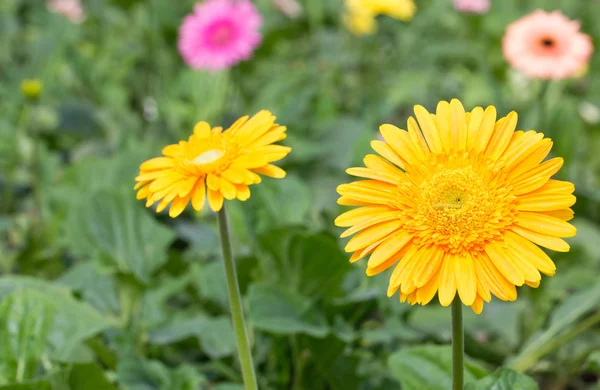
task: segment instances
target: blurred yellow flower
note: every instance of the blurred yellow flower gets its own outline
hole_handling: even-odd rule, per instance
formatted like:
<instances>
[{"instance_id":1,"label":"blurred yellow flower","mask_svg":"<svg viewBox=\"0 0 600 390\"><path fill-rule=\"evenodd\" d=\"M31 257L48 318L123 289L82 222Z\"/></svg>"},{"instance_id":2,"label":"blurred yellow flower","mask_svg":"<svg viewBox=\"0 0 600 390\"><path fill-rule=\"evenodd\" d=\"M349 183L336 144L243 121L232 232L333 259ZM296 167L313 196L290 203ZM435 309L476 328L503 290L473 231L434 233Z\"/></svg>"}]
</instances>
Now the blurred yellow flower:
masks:
<instances>
[{"instance_id":1,"label":"blurred yellow flower","mask_svg":"<svg viewBox=\"0 0 600 390\"><path fill-rule=\"evenodd\" d=\"M42 82L38 79L24 79L21 83L21 92L27 99L32 100L37 100L41 94L42 90L43 90L43 86Z\"/></svg>"},{"instance_id":2,"label":"blurred yellow flower","mask_svg":"<svg viewBox=\"0 0 600 390\"><path fill-rule=\"evenodd\" d=\"M207 197L210 208L216 212L222 208L224 198L230 200L236 198L245 202L250 196L249 186L262 182L259 174L276 178L285 178L285 171L271 163L285 157L292 149L274 143L286 138L286 128L275 123L275 117L268 111L263 110L252 117L245 116L237 120L230 128L223 132L221 127L211 128L207 122L198 122L188 140L167 146L162 151L164 156L151 159L141 165L139 175L136 179L137 199L147 199L147 207L159 201L156 212L161 212L170 204L169 215L173 218L181 214L190 201L195 210L201 210Z\"/></svg>"},{"instance_id":3,"label":"blurred yellow flower","mask_svg":"<svg viewBox=\"0 0 600 390\"><path fill-rule=\"evenodd\" d=\"M403 21L410 21L416 11L416 7L413 0L346 0L346 11L344 17L344 21L349 30L358 35L372 34L377 30L376 16L381 15L387 15Z\"/></svg>"},{"instance_id":4,"label":"blurred yellow flower","mask_svg":"<svg viewBox=\"0 0 600 390\"><path fill-rule=\"evenodd\" d=\"M576 228L567 222L574 216L571 207L575 202L573 183L550 179L562 166L563 158L554 158L542 162L552 148L552 141L536 131L515 131L518 116L514 111L497 121L494 106L465 111L461 103L455 99L450 102L441 101L434 116L421 106L415 106L416 121L412 116L408 121L408 132L388 124L380 127L384 141L374 141L370 144L379 155L370 154L364 158L365 168L349 168L348 174L366 179L338 186L339 204L358 207L339 216L335 221L337 226L348 227L341 237L355 236L347 243L346 251L353 252L351 263L369 255L367 275L374 275L396 265L390 279L388 296L400 291L400 301L425 305L437 294L441 304L447 306L453 301L457 292L462 302L480 314L484 301L489 302L492 294L504 301L516 300L516 286L538 287L542 274L554 275L556 266L538 245L552 250L566 252L570 246L561 238L575 236Z\"/></svg>"}]
</instances>

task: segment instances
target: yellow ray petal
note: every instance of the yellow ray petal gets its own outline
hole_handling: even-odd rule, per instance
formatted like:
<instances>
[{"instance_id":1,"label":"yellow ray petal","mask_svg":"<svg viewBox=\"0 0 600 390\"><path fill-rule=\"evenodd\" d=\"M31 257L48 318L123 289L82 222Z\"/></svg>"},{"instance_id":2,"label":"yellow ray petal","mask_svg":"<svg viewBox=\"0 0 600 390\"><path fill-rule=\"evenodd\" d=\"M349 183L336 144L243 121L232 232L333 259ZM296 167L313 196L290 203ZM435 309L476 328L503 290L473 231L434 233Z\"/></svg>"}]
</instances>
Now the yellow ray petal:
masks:
<instances>
[{"instance_id":1,"label":"yellow ray petal","mask_svg":"<svg viewBox=\"0 0 600 390\"><path fill-rule=\"evenodd\" d=\"M436 126L435 122L427 110L423 107L417 104L414 108L415 115L424 137L432 153L442 153L443 151L442 140L441 142L440 134Z\"/></svg>"},{"instance_id":2,"label":"yellow ray petal","mask_svg":"<svg viewBox=\"0 0 600 390\"><path fill-rule=\"evenodd\" d=\"M220 191L224 198L228 200L232 200L236 198L236 189L235 185L224 179L222 179L220 183Z\"/></svg>"},{"instance_id":3,"label":"yellow ray petal","mask_svg":"<svg viewBox=\"0 0 600 390\"><path fill-rule=\"evenodd\" d=\"M372 218L377 215L384 212L391 211L392 209L388 207L382 206L369 206L353 209L345 212L336 218L334 222L336 226L343 227L347 227L355 225L365 221Z\"/></svg>"},{"instance_id":4,"label":"yellow ray petal","mask_svg":"<svg viewBox=\"0 0 600 390\"><path fill-rule=\"evenodd\" d=\"M445 101L440 101L436 108L435 120L436 124L443 148L446 152L450 152L454 146L458 146L453 144L453 136L451 131L450 122L450 104Z\"/></svg>"},{"instance_id":5,"label":"yellow ray petal","mask_svg":"<svg viewBox=\"0 0 600 390\"><path fill-rule=\"evenodd\" d=\"M476 298L471 307L474 313L479 314L482 312L483 308L484 305L483 300L480 296L476 296Z\"/></svg>"},{"instance_id":6,"label":"yellow ray petal","mask_svg":"<svg viewBox=\"0 0 600 390\"><path fill-rule=\"evenodd\" d=\"M144 162L140 165L140 170L145 170L147 171L161 169L170 168L174 166L174 159L167 157L157 157Z\"/></svg>"},{"instance_id":7,"label":"yellow ray petal","mask_svg":"<svg viewBox=\"0 0 600 390\"><path fill-rule=\"evenodd\" d=\"M486 154L494 161L498 159L506 149L512 137L515 130L518 119L518 116L516 112L512 111L505 117L503 121L496 126L488 144L486 151Z\"/></svg>"},{"instance_id":8,"label":"yellow ray petal","mask_svg":"<svg viewBox=\"0 0 600 390\"><path fill-rule=\"evenodd\" d=\"M235 184L237 195L237 199L241 201L245 201L250 198L250 194L251 194L250 190L248 186L244 184Z\"/></svg>"},{"instance_id":9,"label":"yellow ray petal","mask_svg":"<svg viewBox=\"0 0 600 390\"><path fill-rule=\"evenodd\" d=\"M371 142L371 146L373 150L383 157L397 166L403 169L409 164L405 160L396 153L393 148L384 142L376 140Z\"/></svg>"},{"instance_id":10,"label":"yellow ray petal","mask_svg":"<svg viewBox=\"0 0 600 390\"><path fill-rule=\"evenodd\" d=\"M456 294L456 280L454 272L455 268L455 263L456 259L454 254L446 254L442 262L441 269L440 282L438 294L439 301L442 306L447 306L451 304Z\"/></svg>"},{"instance_id":11,"label":"yellow ray petal","mask_svg":"<svg viewBox=\"0 0 600 390\"><path fill-rule=\"evenodd\" d=\"M401 227L403 223L394 219L393 221L384 222L368 228L355 235L347 244L345 248L345 252L352 252L365 247L380 239L389 235Z\"/></svg>"},{"instance_id":12,"label":"yellow ray petal","mask_svg":"<svg viewBox=\"0 0 600 390\"><path fill-rule=\"evenodd\" d=\"M271 164L270 164L265 165L265 166L253 169L255 172L269 177L276 178L283 178L286 176L286 172L282 169L281 168Z\"/></svg>"},{"instance_id":13,"label":"yellow ray petal","mask_svg":"<svg viewBox=\"0 0 600 390\"><path fill-rule=\"evenodd\" d=\"M197 211L201 211L204 206L206 194L206 189L204 180L203 178L198 180L194 188L192 198L192 207Z\"/></svg>"},{"instance_id":14,"label":"yellow ray petal","mask_svg":"<svg viewBox=\"0 0 600 390\"><path fill-rule=\"evenodd\" d=\"M474 148L476 152L482 152L485 150L492 135L496 121L496 109L492 106L488 106L485 110L478 130L477 131L476 139L474 141Z\"/></svg>"},{"instance_id":15,"label":"yellow ray petal","mask_svg":"<svg viewBox=\"0 0 600 390\"><path fill-rule=\"evenodd\" d=\"M531 241L536 244L549 249L560 252L567 252L570 250L570 246L561 238L549 236L547 235L514 225L510 229L514 232Z\"/></svg>"},{"instance_id":16,"label":"yellow ray petal","mask_svg":"<svg viewBox=\"0 0 600 390\"><path fill-rule=\"evenodd\" d=\"M539 188L547 182L553 174L554 174L562 167L564 160L559 157L548 160L527 172L525 172L517 177L513 181L513 188L512 193L516 195L526 194Z\"/></svg>"},{"instance_id":17,"label":"yellow ray petal","mask_svg":"<svg viewBox=\"0 0 600 390\"><path fill-rule=\"evenodd\" d=\"M457 150L461 151L466 150L467 146L467 126L465 114L465 110L461 102L456 99L452 99L450 103L450 127L452 135L453 145L457 146Z\"/></svg>"},{"instance_id":18,"label":"yellow ray petal","mask_svg":"<svg viewBox=\"0 0 600 390\"><path fill-rule=\"evenodd\" d=\"M340 236L340 238L345 238L362 230L379 223L398 219L398 211L389 211L387 212L379 213L375 215L368 219L364 220L360 223L353 226L343 232Z\"/></svg>"},{"instance_id":19,"label":"yellow ray petal","mask_svg":"<svg viewBox=\"0 0 600 390\"><path fill-rule=\"evenodd\" d=\"M506 279L516 286L523 286L525 279L521 270L512 263L503 247L495 243L491 243L485 246L485 251L493 263Z\"/></svg>"},{"instance_id":20,"label":"yellow ray petal","mask_svg":"<svg viewBox=\"0 0 600 390\"><path fill-rule=\"evenodd\" d=\"M210 208L215 212L219 212L222 207L224 199L223 198L222 194L218 191L208 189L208 201Z\"/></svg>"},{"instance_id":21,"label":"yellow ray petal","mask_svg":"<svg viewBox=\"0 0 600 390\"><path fill-rule=\"evenodd\" d=\"M194 127L193 131L194 135L195 135L200 138L206 138L210 137L211 132L211 128L209 124L206 122L202 121L197 123Z\"/></svg>"},{"instance_id":22,"label":"yellow ray petal","mask_svg":"<svg viewBox=\"0 0 600 390\"><path fill-rule=\"evenodd\" d=\"M437 271L432 275L426 284L417 290L417 296L416 298L418 303L425 305L429 303L433 298L437 292L439 288L441 271L440 267L438 267Z\"/></svg>"},{"instance_id":23,"label":"yellow ray petal","mask_svg":"<svg viewBox=\"0 0 600 390\"><path fill-rule=\"evenodd\" d=\"M433 275L438 272L441 263L444 257L444 252L436 247L432 246L425 249L426 253L424 254L425 260L415 272L413 276L415 285L420 288L428 284Z\"/></svg>"},{"instance_id":24,"label":"yellow ray petal","mask_svg":"<svg viewBox=\"0 0 600 390\"><path fill-rule=\"evenodd\" d=\"M528 258L539 271L547 275L555 275L556 267L550 258L546 255L544 251L528 240L513 232L507 231L505 235L506 242L522 257Z\"/></svg>"},{"instance_id":25,"label":"yellow ray petal","mask_svg":"<svg viewBox=\"0 0 600 390\"><path fill-rule=\"evenodd\" d=\"M532 231L555 237L573 237L576 233L576 228L567 222L547 215L533 212L519 212L516 217L516 224Z\"/></svg>"},{"instance_id":26,"label":"yellow ray petal","mask_svg":"<svg viewBox=\"0 0 600 390\"><path fill-rule=\"evenodd\" d=\"M407 161L408 165L415 165L419 163L419 155L415 152L413 144L407 132L389 124L380 125L380 132L384 138L397 154Z\"/></svg>"},{"instance_id":27,"label":"yellow ray petal","mask_svg":"<svg viewBox=\"0 0 600 390\"><path fill-rule=\"evenodd\" d=\"M565 209L548 211L540 212L543 214L558 218L564 221L568 221L573 219L574 215L574 213L572 209L568 208L569 209Z\"/></svg>"},{"instance_id":28,"label":"yellow ray petal","mask_svg":"<svg viewBox=\"0 0 600 390\"><path fill-rule=\"evenodd\" d=\"M468 306L472 305L477 295L477 281L475 267L471 255L465 256L456 256L454 260L454 275L456 279L456 284L459 296L463 303Z\"/></svg>"},{"instance_id":29,"label":"yellow ray petal","mask_svg":"<svg viewBox=\"0 0 600 390\"><path fill-rule=\"evenodd\" d=\"M429 147L416 121L413 117L409 117L407 121L407 125L409 136L413 143L416 152L421 160L425 160L430 153Z\"/></svg>"},{"instance_id":30,"label":"yellow ray petal","mask_svg":"<svg viewBox=\"0 0 600 390\"><path fill-rule=\"evenodd\" d=\"M169 215L172 219L180 215L185 209L190 200L191 196L191 194L186 195L188 196L182 197L176 197L171 204L171 206L169 210Z\"/></svg>"},{"instance_id":31,"label":"yellow ray petal","mask_svg":"<svg viewBox=\"0 0 600 390\"><path fill-rule=\"evenodd\" d=\"M482 107L475 107L471 112L468 120L467 131L467 140L468 150L476 148L477 142L479 129L483 118L484 111Z\"/></svg>"},{"instance_id":32,"label":"yellow ray petal","mask_svg":"<svg viewBox=\"0 0 600 390\"><path fill-rule=\"evenodd\" d=\"M389 237L378 246L373 252L368 262L368 267L373 268L377 267L390 258L395 255L406 245L409 243L413 236L413 235L405 231L400 230L394 235Z\"/></svg>"}]
</instances>

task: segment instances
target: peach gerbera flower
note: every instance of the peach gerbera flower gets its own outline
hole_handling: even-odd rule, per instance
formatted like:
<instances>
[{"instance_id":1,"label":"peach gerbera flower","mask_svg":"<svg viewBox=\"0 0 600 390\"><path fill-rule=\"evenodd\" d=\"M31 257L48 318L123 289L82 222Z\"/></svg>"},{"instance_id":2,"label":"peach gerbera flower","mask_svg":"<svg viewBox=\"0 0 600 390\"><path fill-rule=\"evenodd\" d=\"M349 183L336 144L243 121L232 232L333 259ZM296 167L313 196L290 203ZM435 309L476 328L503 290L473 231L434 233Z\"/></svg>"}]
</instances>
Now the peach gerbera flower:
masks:
<instances>
[{"instance_id":1,"label":"peach gerbera flower","mask_svg":"<svg viewBox=\"0 0 600 390\"><path fill-rule=\"evenodd\" d=\"M544 79L563 79L572 77L586 67L593 51L592 43L589 36L580 32L580 24L576 21L572 21L558 11L549 13L542 10L538 10L514 22L507 27L503 42L504 56L511 66L521 71L529 77Z\"/></svg>"}]
</instances>

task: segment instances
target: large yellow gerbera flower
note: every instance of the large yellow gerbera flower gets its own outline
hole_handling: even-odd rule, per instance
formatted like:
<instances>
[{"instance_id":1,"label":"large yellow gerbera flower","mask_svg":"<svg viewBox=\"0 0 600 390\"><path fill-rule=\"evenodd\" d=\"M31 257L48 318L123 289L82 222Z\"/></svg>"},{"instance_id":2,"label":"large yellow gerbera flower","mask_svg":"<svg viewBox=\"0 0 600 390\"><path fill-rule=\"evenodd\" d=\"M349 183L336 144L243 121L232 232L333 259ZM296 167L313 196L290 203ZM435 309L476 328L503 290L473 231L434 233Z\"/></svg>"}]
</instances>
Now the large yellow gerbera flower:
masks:
<instances>
[{"instance_id":1,"label":"large yellow gerbera flower","mask_svg":"<svg viewBox=\"0 0 600 390\"><path fill-rule=\"evenodd\" d=\"M557 251L569 251L569 245L561 238L575 235L577 229L567 222L574 214L570 208L575 202L573 183L549 179L562 167L563 158L553 158L542 162L551 149L552 141L536 131L515 131L518 115L514 112L496 122L496 110L492 105L484 110L479 106L467 114L459 100L439 102L435 116L421 106L415 106L416 119L408 118L408 132L387 124L380 127L385 142L375 140L370 144L379 155L367 155L364 160L366 168L349 168L348 174L368 179L338 186L339 204L358 207L339 216L335 222L337 226L349 227L341 237L357 234L347 243L346 251L353 252L352 262L369 255L367 275L375 275L398 263L391 276L388 292L389 297L400 289L400 300L427 305L437 292L440 303L446 307L452 302L457 291L462 302L480 314L484 301L489 302L492 294L502 300L511 301L517 298L516 286L527 285L537 288L541 279L540 273L554 275L555 264L537 245Z\"/></svg>"},{"instance_id":2,"label":"large yellow gerbera flower","mask_svg":"<svg viewBox=\"0 0 600 390\"><path fill-rule=\"evenodd\" d=\"M170 202L169 215L174 218L182 212L190 201L195 210L201 210L207 197L210 208L215 212L221 210L224 198L230 200L236 198L245 202L250 196L249 186L262 182L259 174L276 178L285 178L285 171L269 163L282 159L292 150L288 147L272 144L285 138L286 127L275 124L275 117L268 111L261 111L249 119L245 116L237 120L230 128L223 132L221 127L211 128L207 122L198 122L188 140L167 146L162 151L164 157L157 157L143 163L140 168L140 175L134 179L138 182L134 189L138 190L137 199L147 198L147 208L158 201L157 212L162 212Z\"/></svg>"}]
</instances>

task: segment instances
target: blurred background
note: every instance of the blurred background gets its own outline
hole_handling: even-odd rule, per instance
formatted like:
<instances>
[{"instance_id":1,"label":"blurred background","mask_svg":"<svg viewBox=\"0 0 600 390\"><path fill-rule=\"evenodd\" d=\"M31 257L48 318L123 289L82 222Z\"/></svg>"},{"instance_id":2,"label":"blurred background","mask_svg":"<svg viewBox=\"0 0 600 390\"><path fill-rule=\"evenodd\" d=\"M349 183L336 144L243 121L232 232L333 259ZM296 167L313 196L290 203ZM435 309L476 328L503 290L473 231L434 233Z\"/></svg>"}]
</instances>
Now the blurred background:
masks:
<instances>
[{"instance_id":1,"label":"blurred background","mask_svg":"<svg viewBox=\"0 0 600 390\"><path fill-rule=\"evenodd\" d=\"M342 208L336 204L336 185L350 180L343 171L360 163L382 122L404 127L415 103L432 110L440 99L460 98L468 111L477 105L495 105L501 117L515 109L519 114L519 129L536 129L554 140L553 155L566 158L558 178L575 182L577 236L569 240L571 252L550 254L559 268L555 277L544 278L539 289L520 288L517 302L492 301L478 317L466 309L467 380L474 381L504 365L530 375L541 389L600 389L600 186L600 56L594 54L586 70L567 80L549 82L530 79L510 67L502 55L502 39L507 25L537 9L558 10L581 23L581 31L591 36L595 47L600 45L600 0L492 0L491 8L483 13L460 12L450 0L416 0L416 12L406 22L386 15L377 16L377 32L358 36L345 25L343 0L258 0L254 2L263 18L262 41L250 60L216 73L187 67L177 49L178 29L185 15L193 11L194 1L132 0L86 0L66 10L41 0L1 0L0 13L0 389L242 390L214 212L188 210L176 220L144 208L132 189L141 161L160 154L161 147L187 138L198 120L228 127L237 117L268 108L289 131L284 143L294 150L282 163L289 176L284 180L264 179L247 202L228 202L240 281L261 389L348 390L448 389L450 374L450 312L435 301L425 307L412 307L386 295L389 273L366 278L366 260L350 265L332 221ZM496 388L537 389L524 378L522 384ZM485 378L469 389L492 389Z\"/></svg>"}]
</instances>

